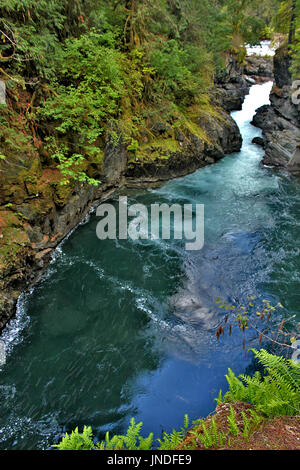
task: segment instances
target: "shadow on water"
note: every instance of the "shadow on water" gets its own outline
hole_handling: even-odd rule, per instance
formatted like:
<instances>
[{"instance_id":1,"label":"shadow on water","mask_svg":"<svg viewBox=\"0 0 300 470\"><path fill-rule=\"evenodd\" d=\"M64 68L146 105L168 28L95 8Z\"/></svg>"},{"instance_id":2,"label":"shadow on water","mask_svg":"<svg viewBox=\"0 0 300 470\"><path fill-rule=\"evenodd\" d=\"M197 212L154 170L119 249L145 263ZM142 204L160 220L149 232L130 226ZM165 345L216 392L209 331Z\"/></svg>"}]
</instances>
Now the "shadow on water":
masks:
<instances>
[{"instance_id":1,"label":"shadow on water","mask_svg":"<svg viewBox=\"0 0 300 470\"><path fill-rule=\"evenodd\" d=\"M270 84L252 86L242 111L232 113L242 131L244 142L242 152L228 156L217 164L200 170L191 175L170 182L157 189L138 192L130 196L130 202L153 203L201 203L205 205L205 246L200 252L186 252L181 241L148 240L130 241L99 241L96 236L97 218L93 215L72 234L57 251L46 277L30 293L20 299L18 316L2 334L9 352L7 363L0 371L0 448L45 448L76 426L91 425L100 438L105 431L122 432L127 428L131 415L144 422L144 433L153 431L157 437L162 431L181 426L185 412L193 419L210 413L215 407L214 399L220 388L226 389L225 374L229 365L237 374L251 367L252 357L245 359L239 334L216 341L215 331L224 316L215 304L218 296L232 302L244 302L248 295L283 302L289 314L299 313L299 280L300 272L299 249L299 186L291 179L259 165L263 151L251 143L253 137L261 133L249 124L256 108L268 101ZM249 335L248 345L255 344L255 339Z\"/></svg>"}]
</instances>

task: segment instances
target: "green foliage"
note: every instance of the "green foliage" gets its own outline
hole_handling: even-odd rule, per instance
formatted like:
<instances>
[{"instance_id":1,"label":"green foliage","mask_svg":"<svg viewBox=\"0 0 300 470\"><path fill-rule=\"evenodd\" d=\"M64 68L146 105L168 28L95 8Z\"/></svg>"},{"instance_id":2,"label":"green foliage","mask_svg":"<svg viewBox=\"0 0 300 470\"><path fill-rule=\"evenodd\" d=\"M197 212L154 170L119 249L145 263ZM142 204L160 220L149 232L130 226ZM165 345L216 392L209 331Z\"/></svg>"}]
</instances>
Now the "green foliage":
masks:
<instances>
[{"instance_id":1,"label":"green foliage","mask_svg":"<svg viewBox=\"0 0 300 470\"><path fill-rule=\"evenodd\" d=\"M177 431L173 430L171 434L163 433L162 439L157 439L159 443L158 451L159 450L173 450L182 442L184 435L182 431Z\"/></svg>"},{"instance_id":2,"label":"green foliage","mask_svg":"<svg viewBox=\"0 0 300 470\"><path fill-rule=\"evenodd\" d=\"M206 449L213 448L223 448L225 445L230 446L231 439L241 434L244 439L248 439L251 434L263 420L263 417L253 410L251 409L246 412L242 411L241 413L243 421L243 428L241 433L237 423L236 414L232 405L230 407L230 411L227 420L228 425L226 429L221 431L218 427L217 419L213 417L208 425L203 419L196 421L197 426L189 430L189 437L192 437L192 443L185 447L191 450L198 448L200 442Z\"/></svg>"},{"instance_id":3,"label":"green foliage","mask_svg":"<svg viewBox=\"0 0 300 470\"><path fill-rule=\"evenodd\" d=\"M162 438L157 440L159 444L158 450L174 450L182 441L185 435L189 425L189 419L187 413L184 418L184 427L179 431L173 430L172 433L168 434L165 432L163 432Z\"/></svg>"},{"instance_id":4,"label":"green foliage","mask_svg":"<svg viewBox=\"0 0 300 470\"><path fill-rule=\"evenodd\" d=\"M265 26L265 23L261 17L257 15L256 7L257 9L260 3L260 0L256 0L249 2L246 0L229 0L224 3L224 21L227 25L229 34L232 39L232 44L234 48L240 47L245 42L254 44L258 42L262 31Z\"/></svg>"},{"instance_id":5,"label":"green foliage","mask_svg":"<svg viewBox=\"0 0 300 470\"><path fill-rule=\"evenodd\" d=\"M109 437L109 433L106 433L105 441L94 444L92 431L91 427L84 426L83 433L79 433L78 428L69 435L67 433L59 444L52 446L60 450L90 450L94 449L101 450L147 450L151 449L153 440L153 434L149 434L148 438L142 438L140 435L140 431L142 426L141 422L136 425L134 418L131 418L130 425L125 436L120 435L116 435L111 438Z\"/></svg>"},{"instance_id":6,"label":"green foliage","mask_svg":"<svg viewBox=\"0 0 300 470\"><path fill-rule=\"evenodd\" d=\"M244 411L241 412L242 415L244 427L242 434L245 439L247 439L249 436L251 428L251 420L249 419Z\"/></svg>"},{"instance_id":7,"label":"green foliage","mask_svg":"<svg viewBox=\"0 0 300 470\"><path fill-rule=\"evenodd\" d=\"M225 401L242 401L252 403L258 411L268 417L273 417L283 415L295 415L300 413L300 365L292 361L279 356L273 355L262 349L261 351L252 350L259 362L265 369L266 375L262 376L257 370L252 377L242 374L237 378L230 368L226 376L229 386L229 390L222 399Z\"/></svg>"},{"instance_id":8,"label":"green foliage","mask_svg":"<svg viewBox=\"0 0 300 470\"><path fill-rule=\"evenodd\" d=\"M84 149L88 144L93 144L103 133L105 123L110 119L118 115L119 109L119 101L124 91L124 82L122 76L122 57L119 52L102 43L112 41L112 37L92 31L78 39L71 39L66 42L64 49L60 56L58 66L59 70L57 78L56 94L49 96L39 113L44 119L57 121L56 130L61 134L76 133L78 146Z\"/></svg>"},{"instance_id":9,"label":"green foliage","mask_svg":"<svg viewBox=\"0 0 300 470\"><path fill-rule=\"evenodd\" d=\"M70 434L66 433L65 437L62 438L61 442L57 445L52 445L59 450L92 450L94 446L92 438L92 431L91 427L84 426L83 432L79 434L78 427Z\"/></svg>"},{"instance_id":10,"label":"green foliage","mask_svg":"<svg viewBox=\"0 0 300 470\"><path fill-rule=\"evenodd\" d=\"M67 158L63 153L58 153L51 156L59 161L57 167L61 172L64 177L60 183L61 185L68 184L70 180L74 180L82 183L86 182L91 185L97 186L100 182L99 181L89 177L83 170L78 170L77 167L85 164L86 160L82 155L78 154L74 154Z\"/></svg>"},{"instance_id":11,"label":"green foliage","mask_svg":"<svg viewBox=\"0 0 300 470\"><path fill-rule=\"evenodd\" d=\"M42 109L42 114L51 119L59 120L61 124L57 127L58 131L65 134L69 131L74 131L86 135L86 140L91 143L96 140L103 130L102 123L111 117L117 115L119 108L119 102L124 90L124 82L122 76L122 57L119 52L104 43L110 44L113 40L112 35L102 35L92 31L76 39L67 40L58 62L58 83L66 83L62 85L58 84L56 89L57 95L48 99Z\"/></svg>"},{"instance_id":12,"label":"green foliage","mask_svg":"<svg viewBox=\"0 0 300 470\"><path fill-rule=\"evenodd\" d=\"M242 432L242 436L246 439L248 439L250 435L255 429L263 420L263 417L260 415L254 410L251 409L249 410L250 416L246 416L248 415L243 411L241 413L243 420L244 427Z\"/></svg>"},{"instance_id":13,"label":"green foliage","mask_svg":"<svg viewBox=\"0 0 300 470\"><path fill-rule=\"evenodd\" d=\"M65 134L68 138L68 142L63 152L52 152L52 156L58 159L59 163L58 167L65 177L92 184L96 184L95 180L91 179L80 167L86 156L97 156L105 127L110 120L118 116L120 109L120 100L124 93L124 80L122 66L124 62L124 58L120 52L114 49L114 37L112 33L100 34L93 30L83 35L79 39L73 38L66 41L63 49L58 58L57 65L58 70L56 79L51 88L56 91L50 94L44 104L38 111L38 116L45 121L54 121L57 134L54 147L60 147L59 141Z\"/></svg>"},{"instance_id":14,"label":"green foliage","mask_svg":"<svg viewBox=\"0 0 300 470\"><path fill-rule=\"evenodd\" d=\"M11 58L11 70L19 74L25 74L30 73L30 67L34 67L34 72L39 74L42 78L50 78L54 73L54 64L56 51L59 47L59 33L63 30L65 18L63 2L56 0L47 1L43 0L38 2L31 0L0 0L0 27L2 35L1 55L6 58Z\"/></svg>"},{"instance_id":15,"label":"green foliage","mask_svg":"<svg viewBox=\"0 0 300 470\"><path fill-rule=\"evenodd\" d=\"M32 133L37 132L40 140L44 143L47 135L56 141L49 152L55 159L66 180L71 179L93 183L89 177L88 164L98 164L105 145L107 134L112 128L119 129L130 152L139 160L141 140L157 116L163 121L172 121L178 115L185 115L189 107L202 104L203 99L212 87L215 78L223 73L227 53L233 50L242 61L243 53L242 43L246 40L257 41L261 22L268 23L273 6L260 7L262 14L257 16L258 0L249 4L243 0L216 1L178 0L122 0L118 2L114 0L55 0L35 2L31 0L0 0L0 76L6 80L8 87L13 83L21 85L30 95L24 115ZM5 137L11 147L23 137L19 132L17 140L6 130ZM167 158L164 152L158 152L158 158ZM20 144L14 151L19 153Z\"/></svg>"},{"instance_id":16,"label":"green foliage","mask_svg":"<svg viewBox=\"0 0 300 470\"><path fill-rule=\"evenodd\" d=\"M143 422L136 423L134 417L130 421L130 425L125 435L114 435L111 439L108 432L106 434L105 440L94 444L92 431L91 427L84 427L82 435L77 428L70 435L66 433L59 444L52 446L60 450L144 450L149 450L153 448L153 433L151 433L144 439L140 434ZM188 415L185 415L184 420L184 427L179 431L173 430L171 434L163 433L162 439L157 439L159 445L158 450L174 450L182 441L189 425L189 420Z\"/></svg>"},{"instance_id":17,"label":"green foliage","mask_svg":"<svg viewBox=\"0 0 300 470\"><path fill-rule=\"evenodd\" d=\"M155 70L160 80L155 83L154 88L159 97L164 91L171 100L179 101L183 104L182 100L185 100L187 104L191 103L193 99L201 91L205 91L206 85L201 73L201 64L196 58L201 57L199 49L196 50L191 46L182 49L176 40L172 39L165 43L164 41L155 49L149 54L149 61Z\"/></svg>"},{"instance_id":18,"label":"green foliage","mask_svg":"<svg viewBox=\"0 0 300 470\"><path fill-rule=\"evenodd\" d=\"M277 10L273 17L272 22L273 26L276 31L281 33L288 34L291 25L292 15L292 11L294 4L298 2L299 1L295 2L295 0L279 0L281 1L277 1Z\"/></svg>"},{"instance_id":19,"label":"green foliage","mask_svg":"<svg viewBox=\"0 0 300 470\"><path fill-rule=\"evenodd\" d=\"M247 330L251 329L259 336L259 345L264 338L270 341L286 350L290 350L293 348L292 344L288 344L287 343L286 339L289 338L290 343L293 343L300 336L297 331L285 328L285 324L295 319L296 315L286 319L285 318L281 320L280 324L275 326L272 321L274 313L279 309L284 309L283 305L279 302L273 306L269 300L264 299L260 308L254 303L255 297L252 296L248 297L249 301L243 305L232 305L225 302L220 298L216 298L216 302L218 307L227 311L223 324L218 328L216 334L218 340L222 334L224 336L226 324L229 326L229 335L231 335L233 321L236 322L244 336L243 343L243 348L246 349L246 345L245 334ZM232 313L234 316L232 319Z\"/></svg>"},{"instance_id":20,"label":"green foliage","mask_svg":"<svg viewBox=\"0 0 300 470\"><path fill-rule=\"evenodd\" d=\"M239 433L239 429L236 422L236 417L235 412L232 406L230 406L230 412L228 418L227 418L229 426L229 431L235 436L237 436Z\"/></svg>"},{"instance_id":21,"label":"green foliage","mask_svg":"<svg viewBox=\"0 0 300 470\"><path fill-rule=\"evenodd\" d=\"M192 449L198 447L198 442L201 442L206 449L211 448L209 447L223 446L225 440L225 436L224 432L218 431L218 427L215 418L212 418L209 427L206 426L204 420L200 420L200 427L196 429L192 429L190 432L190 435L194 436L193 443L189 448Z\"/></svg>"},{"instance_id":22,"label":"green foliage","mask_svg":"<svg viewBox=\"0 0 300 470\"><path fill-rule=\"evenodd\" d=\"M96 448L100 450L147 450L151 449L153 441L153 436L152 432L147 438L142 438L140 435L141 428L142 426L142 422L136 424L133 417L130 422L130 425L125 436L121 435L115 435L110 440L109 434L107 432L105 440L97 444Z\"/></svg>"}]
</instances>

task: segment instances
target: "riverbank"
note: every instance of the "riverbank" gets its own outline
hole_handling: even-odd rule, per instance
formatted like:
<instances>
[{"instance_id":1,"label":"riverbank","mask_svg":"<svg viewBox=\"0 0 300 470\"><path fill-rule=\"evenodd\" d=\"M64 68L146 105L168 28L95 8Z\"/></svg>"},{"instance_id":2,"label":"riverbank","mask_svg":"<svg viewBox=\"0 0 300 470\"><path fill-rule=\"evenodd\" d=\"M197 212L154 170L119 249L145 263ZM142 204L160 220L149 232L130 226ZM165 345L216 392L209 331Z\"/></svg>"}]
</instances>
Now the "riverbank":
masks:
<instances>
[{"instance_id":1,"label":"riverbank","mask_svg":"<svg viewBox=\"0 0 300 470\"><path fill-rule=\"evenodd\" d=\"M209 448L209 450L250 450L254 451L267 450L271 451L286 450L300 450L300 420L299 416L282 416L271 419L263 419L262 415L259 420L245 431L245 415L250 420L255 408L248 403L240 402L231 403L223 403L217 406L215 413L203 421L207 429L211 428L212 419L214 419L219 433L227 437L223 442L214 442ZM178 447L178 450L186 450L192 447L193 450L205 450L208 448L196 437L198 433L203 436L203 431L202 427L196 426L188 432L183 441ZM234 412L237 428L233 431L228 421Z\"/></svg>"}]
</instances>

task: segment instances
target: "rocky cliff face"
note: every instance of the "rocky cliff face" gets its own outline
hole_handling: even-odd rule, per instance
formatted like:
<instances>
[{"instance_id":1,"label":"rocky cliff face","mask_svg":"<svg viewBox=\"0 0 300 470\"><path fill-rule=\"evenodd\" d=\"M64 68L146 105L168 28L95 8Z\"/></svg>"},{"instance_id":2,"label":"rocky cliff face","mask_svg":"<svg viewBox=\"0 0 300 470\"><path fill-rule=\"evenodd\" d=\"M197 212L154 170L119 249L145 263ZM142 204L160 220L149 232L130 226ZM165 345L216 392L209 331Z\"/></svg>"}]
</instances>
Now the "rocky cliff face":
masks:
<instances>
[{"instance_id":1,"label":"rocky cliff face","mask_svg":"<svg viewBox=\"0 0 300 470\"><path fill-rule=\"evenodd\" d=\"M271 57L267 57L257 56L254 55L246 57L244 70L244 74L246 79L249 83L253 83L253 79L255 83L262 83L267 82L273 79L273 62Z\"/></svg>"},{"instance_id":2,"label":"rocky cliff face","mask_svg":"<svg viewBox=\"0 0 300 470\"><path fill-rule=\"evenodd\" d=\"M289 162L287 166L288 170L294 173L300 174L300 143L297 147L293 156Z\"/></svg>"},{"instance_id":3,"label":"rocky cliff face","mask_svg":"<svg viewBox=\"0 0 300 470\"><path fill-rule=\"evenodd\" d=\"M263 145L265 149L265 156L262 162L267 165L287 168L290 160L295 153L297 146L300 141L300 105L294 104L293 99L292 80L289 71L290 62L287 53L287 49L283 47L277 50L274 59L274 74L275 82L270 97L270 105L259 108L253 120L253 124L263 130Z\"/></svg>"},{"instance_id":4,"label":"rocky cliff face","mask_svg":"<svg viewBox=\"0 0 300 470\"><path fill-rule=\"evenodd\" d=\"M243 64L239 64L237 57L230 55L227 59L227 63L226 70L223 77L218 77L216 84L219 100L223 108L228 111L241 110L245 97L249 92L250 86L257 83L263 83L273 79L273 62L271 57L264 57L256 55L248 56L245 59Z\"/></svg>"},{"instance_id":5,"label":"rocky cliff face","mask_svg":"<svg viewBox=\"0 0 300 470\"><path fill-rule=\"evenodd\" d=\"M237 59L234 55L230 55L227 59L227 63L225 72L223 76L217 78L216 87L221 105L225 110L230 111L241 110L243 102L245 97L249 92L249 83L244 75L244 70L243 66L239 63Z\"/></svg>"},{"instance_id":6,"label":"rocky cliff face","mask_svg":"<svg viewBox=\"0 0 300 470\"><path fill-rule=\"evenodd\" d=\"M169 152L165 160L158 158L148 162L139 164L129 165L126 171L126 180L129 185L140 181L162 181L176 177L183 176L209 164L213 164L222 158L227 154L240 151L242 143L242 138L238 127L236 123L224 109L218 107L218 112L216 116L206 116L199 117L198 122L199 128L204 131L205 137L203 138L193 134L185 135L179 134L175 137L179 145L179 149L173 152Z\"/></svg>"}]
</instances>

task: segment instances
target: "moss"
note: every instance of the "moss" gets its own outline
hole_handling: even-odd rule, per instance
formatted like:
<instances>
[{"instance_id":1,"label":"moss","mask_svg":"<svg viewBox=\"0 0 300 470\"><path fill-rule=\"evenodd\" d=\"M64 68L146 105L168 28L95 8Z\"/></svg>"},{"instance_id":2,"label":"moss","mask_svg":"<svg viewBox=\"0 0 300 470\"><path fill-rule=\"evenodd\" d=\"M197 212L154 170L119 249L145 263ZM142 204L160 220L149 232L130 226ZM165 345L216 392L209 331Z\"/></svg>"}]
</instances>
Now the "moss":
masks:
<instances>
[{"instance_id":1,"label":"moss","mask_svg":"<svg viewBox=\"0 0 300 470\"><path fill-rule=\"evenodd\" d=\"M0 232L4 230L7 227L17 227L20 225L20 221L17 216L13 211L3 209L5 210L0 210Z\"/></svg>"},{"instance_id":2,"label":"moss","mask_svg":"<svg viewBox=\"0 0 300 470\"><path fill-rule=\"evenodd\" d=\"M69 181L71 182L66 183L62 185L62 184L57 183L53 185L54 189L53 199L56 205L60 207L63 207L71 196L74 191L75 187L75 182L73 181Z\"/></svg>"},{"instance_id":3,"label":"moss","mask_svg":"<svg viewBox=\"0 0 300 470\"><path fill-rule=\"evenodd\" d=\"M285 57L289 55L289 48L287 42L283 42L276 50L276 58L281 58Z\"/></svg>"},{"instance_id":4,"label":"moss","mask_svg":"<svg viewBox=\"0 0 300 470\"><path fill-rule=\"evenodd\" d=\"M181 150L180 143L173 138L166 138L168 139L160 138L155 138L150 142L139 146L137 151L131 154L129 161L130 164L138 164L148 162L155 162L159 163L159 160L166 160Z\"/></svg>"},{"instance_id":5,"label":"moss","mask_svg":"<svg viewBox=\"0 0 300 470\"><path fill-rule=\"evenodd\" d=\"M24 249L29 243L28 237L25 231L21 229L13 229L11 228L7 231L5 231L0 249L0 268L4 269L13 268L17 269L22 262L23 257L22 256Z\"/></svg>"},{"instance_id":6,"label":"moss","mask_svg":"<svg viewBox=\"0 0 300 470\"><path fill-rule=\"evenodd\" d=\"M197 123L192 121L193 120L186 119L179 127L183 132L183 133L188 135L188 136L192 135L195 136L201 140L205 142L210 142L209 138L206 133ZM189 141L189 137L187 137L188 139Z\"/></svg>"},{"instance_id":7,"label":"moss","mask_svg":"<svg viewBox=\"0 0 300 470\"><path fill-rule=\"evenodd\" d=\"M94 178L98 176L102 173L104 158L104 150L100 148L97 148L97 151L92 153L92 154L87 156L87 161L86 165L84 169L89 177Z\"/></svg>"},{"instance_id":8,"label":"moss","mask_svg":"<svg viewBox=\"0 0 300 470\"><path fill-rule=\"evenodd\" d=\"M211 103L210 95L204 94L199 97L197 104L183 108L173 105L172 109L167 108L163 110L148 108L143 109L139 115L132 116L129 109L122 116L119 127L125 135L125 139L128 143L127 148L129 152L129 167L147 162L163 162L177 153L182 152L184 148L194 141L195 137L204 143L213 144L205 129L206 126L201 127L201 121L204 122L214 120L225 123L221 108ZM159 122L159 131L154 130Z\"/></svg>"}]
</instances>

